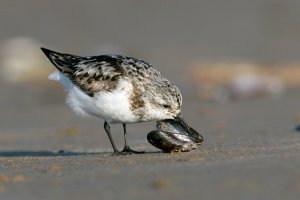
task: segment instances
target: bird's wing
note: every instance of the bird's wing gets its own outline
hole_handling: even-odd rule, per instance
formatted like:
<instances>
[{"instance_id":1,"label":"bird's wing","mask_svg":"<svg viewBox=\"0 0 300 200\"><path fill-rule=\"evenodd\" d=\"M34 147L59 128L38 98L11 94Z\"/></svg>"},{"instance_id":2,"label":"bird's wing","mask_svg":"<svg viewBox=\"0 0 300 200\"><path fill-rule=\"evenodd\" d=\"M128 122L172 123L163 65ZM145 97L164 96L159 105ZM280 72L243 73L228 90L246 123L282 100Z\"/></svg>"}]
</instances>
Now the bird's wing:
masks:
<instances>
[{"instance_id":1,"label":"bird's wing","mask_svg":"<svg viewBox=\"0 0 300 200\"><path fill-rule=\"evenodd\" d=\"M126 74L124 70L121 66L116 56L105 55L101 56L83 57L73 55L69 54L65 54L53 51L45 48L41 48L52 64L62 73L66 76L77 86L83 91L90 96L94 96L95 93L102 91L110 91L115 88L120 77Z\"/></svg>"},{"instance_id":2,"label":"bird's wing","mask_svg":"<svg viewBox=\"0 0 300 200\"><path fill-rule=\"evenodd\" d=\"M79 87L86 93L90 96L94 96L95 93L102 91L109 92L113 90L117 87L118 80L122 77L126 75L124 69L122 68L114 57L110 56L102 55L104 56L84 57L76 60L78 61L75 66L75 70L73 74L69 77L75 85Z\"/></svg>"},{"instance_id":3,"label":"bird's wing","mask_svg":"<svg viewBox=\"0 0 300 200\"><path fill-rule=\"evenodd\" d=\"M127 77L134 82L132 84L143 84L146 89L148 84L151 85L161 85L161 82L167 82L153 66L142 60L134 58L117 55L104 55L88 57L82 57L69 54L65 54L42 48L42 50L54 66L62 73L70 79L73 83L90 96L94 96L95 93L102 91L111 91L117 87L118 80L122 77Z\"/></svg>"},{"instance_id":4,"label":"bird's wing","mask_svg":"<svg viewBox=\"0 0 300 200\"><path fill-rule=\"evenodd\" d=\"M77 62L75 66L75 70L70 79L85 92L89 95L93 96L95 92L104 91L111 91L117 87L118 80L121 78L128 78L134 84L138 82L143 82L143 84L150 84L154 82L154 77L161 77L159 72L152 66L150 64L138 59L116 55L103 55L99 56L87 57L76 58Z\"/></svg>"}]
</instances>

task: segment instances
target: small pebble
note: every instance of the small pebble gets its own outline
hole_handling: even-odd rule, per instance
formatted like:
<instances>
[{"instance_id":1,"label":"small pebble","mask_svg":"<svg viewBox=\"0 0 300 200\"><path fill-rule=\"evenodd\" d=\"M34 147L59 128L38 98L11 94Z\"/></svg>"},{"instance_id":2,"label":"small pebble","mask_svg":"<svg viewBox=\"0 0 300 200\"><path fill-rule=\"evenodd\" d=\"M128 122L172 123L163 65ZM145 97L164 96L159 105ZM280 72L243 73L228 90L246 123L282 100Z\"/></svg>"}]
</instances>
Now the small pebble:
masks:
<instances>
[{"instance_id":1,"label":"small pebble","mask_svg":"<svg viewBox=\"0 0 300 200\"><path fill-rule=\"evenodd\" d=\"M300 124L298 125L293 129L295 130L293 131L300 132Z\"/></svg>"},{"instance_id":2,"label":"small pebble","mask_svg":"<svg viewBox=\"0 0 300 200\"><path fill-rule=\"evenodd\" d=\"M158 178L154 180L153 183L152 187L155 189L165 189L169 187L170 183L169 181L163 178Z\"/></svg>"},{"instance_id":3,"label":"small pebble","mask_svg":"<svg viewBox=\"0 0 300 200\"><path fill-rule=\"evenodd\" d=\"M21 182L25 180L25 177L22 175L17 175L12 178L12 182Z\"/></svg>"},{"instance_id":4,"label":"small pebble","mask_svg":"<svg viewBox=\"0 0 300 200\"><path fill-rule=\"evenodd\" d=\"M9 177L8 177L4 175L0 175L0 183L5 183L10 181Z\"/></svg>"},{"instance_id":5,"label":"small pebble","mask_svg":"<svg viewBox=\"0 0 300 200\"><path fill-rule=\"evenodd\" d=\"M60 166L56 165L54 165L50 167L49 172L57 173L61 171L61 170Z\"/></svg>"}]
</instances>

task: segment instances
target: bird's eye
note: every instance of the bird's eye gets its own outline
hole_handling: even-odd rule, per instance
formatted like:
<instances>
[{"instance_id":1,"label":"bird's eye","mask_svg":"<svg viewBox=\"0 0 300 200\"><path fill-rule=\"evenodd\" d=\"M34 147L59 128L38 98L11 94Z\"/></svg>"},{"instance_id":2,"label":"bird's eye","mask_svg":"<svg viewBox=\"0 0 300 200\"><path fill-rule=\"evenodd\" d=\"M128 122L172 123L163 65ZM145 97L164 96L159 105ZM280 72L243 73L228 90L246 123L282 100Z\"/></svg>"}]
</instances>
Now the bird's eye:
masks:
<instances>
[{"instance_id":1,"label":"bird's eye","mask_svg":"<svg viewBox=\"0 0 300 200\"><path fill-rule=\"evenodd\" d=\"M171 107L170 106L165 104L163 104L163 107L167 109Z\"/></svg>"}]
</instances>

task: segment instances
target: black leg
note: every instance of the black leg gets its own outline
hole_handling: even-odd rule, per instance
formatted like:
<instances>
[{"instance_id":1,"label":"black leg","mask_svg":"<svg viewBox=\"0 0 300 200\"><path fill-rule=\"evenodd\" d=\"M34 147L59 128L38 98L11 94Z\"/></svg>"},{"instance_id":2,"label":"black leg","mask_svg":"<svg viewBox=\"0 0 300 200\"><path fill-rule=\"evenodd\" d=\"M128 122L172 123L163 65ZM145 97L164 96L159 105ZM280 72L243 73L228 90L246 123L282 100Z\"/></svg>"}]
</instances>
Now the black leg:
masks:
<instances>
[{"instance_id":1,"label":"black leg","mask_svg":"<svg viewBox=\"0 0 300 200\"><path fill-rule=\"evenodd\" d=\"M130 148L127 142L127 135L126 128L126 124L123 124L124 135L125 145L123 151L122 149L122 153L131 154L141 154L146 152L140 151L136 151Z\"/></svg>"},{"instance_id":2,"label":"black leg","mask_svg":"<svg viewBox=\"0 0 300 200\"><path fill-rule=\"evenodd\" d=\"M123 124L124 137L125 143L124 149L127 148L129 148L127 141L127 137L126 124Z\"/></svg>"},{"instance_id":3,"label":"black leg","mask_svg":"<svg viewBox=\"0 0 300 200\"><path fill-rule=\"evenodd\" d=\"M114 154L119 154L120 153L116 147L114 143L113 139L110 132L110 126L109 125L105 120L104 124L104 128L108 136L114 151Z\"/></svg>"}]
</instances>

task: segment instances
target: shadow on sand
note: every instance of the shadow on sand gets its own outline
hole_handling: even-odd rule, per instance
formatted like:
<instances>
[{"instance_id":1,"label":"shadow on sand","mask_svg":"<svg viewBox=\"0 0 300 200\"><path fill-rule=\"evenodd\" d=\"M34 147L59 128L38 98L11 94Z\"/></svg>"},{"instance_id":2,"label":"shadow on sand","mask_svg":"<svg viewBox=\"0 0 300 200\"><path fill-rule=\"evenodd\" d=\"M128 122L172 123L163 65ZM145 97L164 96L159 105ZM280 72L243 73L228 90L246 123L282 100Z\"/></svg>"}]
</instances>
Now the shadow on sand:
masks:
<instances>
[{"instance_id":1,"label":"shadow on sand","mask_svg":"<svg viewBox=\"0 0 300 200\"><path fill-rule=\"evenodd\" d=\"M24 151L21 150L17 151L0 151L0 157L49 157L68 156L91 156L95 155L100 156L113 156L113 153L111 152L86 152L66 151L62 150L58 151ZM161 153L161 151L155 151L151 152L146 152L143 154L152 154Z\"/></svg>"},{"instance_id":2,"label":"shadow on sand","mask_svg":"<svg viewBox=\"0 0 300 200\"><path fill-rule=\"evenodd\" d=\"M0 151L0 157L47 157L66 156L72 156L91 155L109 155L112 153L106 152L81 152L63 151L64 150L56 151L24 151L20 150L18 151Z\"/></svg>"}]
</instances>

